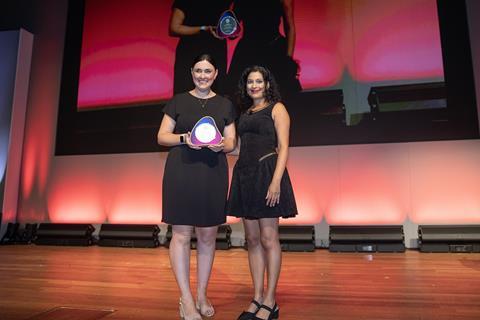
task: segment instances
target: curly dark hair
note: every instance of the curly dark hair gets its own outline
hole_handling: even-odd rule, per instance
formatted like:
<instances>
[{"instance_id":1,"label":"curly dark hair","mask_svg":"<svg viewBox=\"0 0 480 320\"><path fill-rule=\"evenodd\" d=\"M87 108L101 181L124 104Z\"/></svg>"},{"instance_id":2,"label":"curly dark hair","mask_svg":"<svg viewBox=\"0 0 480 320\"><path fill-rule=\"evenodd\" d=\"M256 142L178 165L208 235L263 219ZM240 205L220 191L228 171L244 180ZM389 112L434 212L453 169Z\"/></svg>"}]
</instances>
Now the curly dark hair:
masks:
<instances>
[{"instance_id":1,"label":"curly dark hair","mask_svg":"<svg viewBox=\"0 0 480 320\"><path fill-rule=\"evenodd\" d=\"M265 89L265 98L268 103L275 103L281 100L281 97L278 88L278 86L272 73L266 68L258 65L254 65L247 68L243 72L238 84L237 98L240 111L244 112L253 105L253 101L247 92L246 86L248 77L250 73L255 72L261 73L266 84L268 84L268 88Z\"/></svg>"}]
</instances>

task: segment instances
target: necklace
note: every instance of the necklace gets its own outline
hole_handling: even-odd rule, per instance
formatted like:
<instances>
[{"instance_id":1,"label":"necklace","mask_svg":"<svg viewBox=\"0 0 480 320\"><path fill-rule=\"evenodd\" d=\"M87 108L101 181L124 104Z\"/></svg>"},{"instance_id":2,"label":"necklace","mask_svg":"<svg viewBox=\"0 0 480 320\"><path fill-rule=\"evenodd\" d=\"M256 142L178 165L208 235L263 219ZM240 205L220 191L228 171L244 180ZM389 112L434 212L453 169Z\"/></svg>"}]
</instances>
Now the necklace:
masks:
<instances>
[{"instance_id":1,"label":"necklace","mask_svg":"<svg viewBox=\"0 0 480 320\"><path fill-rule=\"evenodd\" d=\"M205 108L208 102L208 98L203 99L197 98L200 104L203 109Z\"/></svg>"},{"instance_id":2,"label":"necklace","mask_svg":"<svg viewBox=\"0 0 480 320\"><path fill-rule=\"evenodd\" d=\"M208 102L208 100L214 96L216 95L210 91L206 94L201 94L195 91L195 89L190 91L189 92L193 97L197 99L199 103L203 110L205 108Z\"/></svg>"}]
</instances>

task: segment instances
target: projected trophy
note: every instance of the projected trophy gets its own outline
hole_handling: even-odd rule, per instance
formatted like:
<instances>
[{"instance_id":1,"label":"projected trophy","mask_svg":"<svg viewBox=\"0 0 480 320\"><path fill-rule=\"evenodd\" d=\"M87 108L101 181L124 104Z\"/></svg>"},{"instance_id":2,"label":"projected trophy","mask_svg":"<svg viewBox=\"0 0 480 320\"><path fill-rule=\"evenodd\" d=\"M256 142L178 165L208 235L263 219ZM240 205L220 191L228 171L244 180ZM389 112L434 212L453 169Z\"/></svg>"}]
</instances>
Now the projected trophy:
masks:
<instances>
[{"instance_id":1,"label":"projected trophy","mask_svg":"<svg viewBox=\"0 0 480 320\"><path fill-rule=\"evenodd\" d=\"M191 143L196 146L202 147L212 145L216 145L222 142L222 136L213 118L209 116L203 117L196 123L191 132Z\"/></svg>"},{"instance_id":2,"label":"projected trophy","mask_svg":"<svg viewBox=\"0 0 480 320\"><path fill-rule=\"evenodd\" d=\"M233 11L227 10L221 15L217 25L216 32L219 37L224 38L228 38L232 39L236 37L240 34L241 28L239 23Z\"/></svg>"}]
</instances>

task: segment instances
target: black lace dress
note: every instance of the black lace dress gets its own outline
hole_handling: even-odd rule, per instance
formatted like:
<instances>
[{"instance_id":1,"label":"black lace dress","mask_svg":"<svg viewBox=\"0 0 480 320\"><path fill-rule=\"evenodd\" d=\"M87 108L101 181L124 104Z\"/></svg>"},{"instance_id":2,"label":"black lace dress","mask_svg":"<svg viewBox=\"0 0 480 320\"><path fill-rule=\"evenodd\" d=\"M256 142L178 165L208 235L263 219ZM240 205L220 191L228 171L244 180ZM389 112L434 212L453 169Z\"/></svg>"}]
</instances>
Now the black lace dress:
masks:
<instances>
[{"instance_id":1,"label":"black lace dress","mask_svg":"<svg viewBox=\"0 0 480 320\"><path fill-rule=\"evenodd\" d=\"M284 10L281 0L236 0L234 3L234 10L238 18L243 24L243 35L235 48L230 65L228 73L228 88L229 94L233 96L237 89L238 80L246 68L253 65L259 65L268 68L273 74L279 86L280 92L283 98L286 98L301 91L301 85L297 76L298 70L298 65L292 58L287 55L287 41L286 37L280 34L279 29Z\"/></svg>"},{"instance_id":2,"label":"black lace dress","mask_svg":"<svg viewBox=\"0 0 480 320\"><path fill-rule=\"evenodd\" d=\"M267 206L265 198L275 170L277 158L276 148L277 140L272 114L274 103L267 107L254 113L243 113L240 117L237 130L241 140L241 145L239 158L234 168L230 192L227 204L227 215L252 219L281 217L285 218L294 217L297 213L297 209L293 190L287 169L285 169L281 182L280 203L273 207Z\"/></svg>"}]
</instances>

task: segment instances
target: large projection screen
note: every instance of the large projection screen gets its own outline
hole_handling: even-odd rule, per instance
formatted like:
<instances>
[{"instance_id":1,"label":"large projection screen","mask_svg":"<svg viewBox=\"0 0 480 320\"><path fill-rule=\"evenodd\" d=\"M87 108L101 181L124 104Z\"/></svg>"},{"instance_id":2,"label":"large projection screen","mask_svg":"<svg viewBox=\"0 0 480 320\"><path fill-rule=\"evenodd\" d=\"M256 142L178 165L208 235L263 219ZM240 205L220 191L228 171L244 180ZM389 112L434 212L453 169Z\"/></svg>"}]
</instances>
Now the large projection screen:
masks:
<instances>
[{"instance_id":1,"label":"large projection screen","mask_svg":"<svg viewBox=\"0 0 480 320\"><path fill-rule=\"evenodd\" d=\"M379 0L295 0L294 5L294 20L296 35L294 58L298 65L298 82L302 89L292 93L286 84L281 90L292 120L291 145L296 146L419 141L478 138L478 124L470 53L464 3L432 0L385 1ZM77 154L157 151L155 134L162 117L161 107L173 96L175 52L179 38L168 35L172 1L132 0L70 1L57 137L56 154ZM238 76L235 70L243 63L269 63L255 58L255 48L249 48L249 8L250 0L225 1L239 16L246 33L234 40L226 40L227 83L236 83ZM282 84L282 70L272 65L272 70ZM234 101L234 91L224 87L219 93L229 95ZM269 0L255 9L268 13ZM275 26L284 35L283 22L281 18ZM199 52L208 52L209 48L198 48Z\"/></svg>"}]
</instances>

